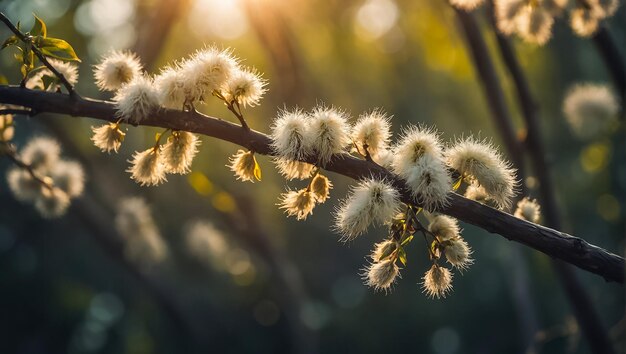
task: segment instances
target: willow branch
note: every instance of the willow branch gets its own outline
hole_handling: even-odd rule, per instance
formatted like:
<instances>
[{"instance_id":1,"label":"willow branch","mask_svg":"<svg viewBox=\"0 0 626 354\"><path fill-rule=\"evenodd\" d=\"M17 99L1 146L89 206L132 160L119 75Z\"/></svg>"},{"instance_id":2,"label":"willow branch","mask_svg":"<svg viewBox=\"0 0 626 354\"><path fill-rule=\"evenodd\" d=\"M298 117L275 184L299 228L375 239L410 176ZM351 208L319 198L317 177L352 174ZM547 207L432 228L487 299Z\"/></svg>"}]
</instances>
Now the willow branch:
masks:
<instances>
[{"instance_id":1,"label":"willow branch","mask_svg":"<svg viewBox=\"0 0 626 354\"><path fill-rule=\"evenodd\" d=\"M450 203L439 211L494 233L499 234L507 239L521 243L555 258L565 261L583 269L601 276L608 281L624 282L624 270L625 262L623 258L591 244L579 238L516 218L511 215L463 197L452 192L449 199ZM161 109L137 125L159 127L196 133L226 141L242 146L264 155L274 155L270 145L271 140L268 135L251 129L247 130L236 124L195 112L185 112L166 109ZM24 89L16 86L0 86L0 103L11 104L33 109L41 113L54 113L78 117L87 117L112 122L117 122L115 105L111 102L78 97L74 98L64 94ZM371 176L387 179L400 189L403 202L415 204L410 192L402 181L385 169L373 163L355 158L346 153L334 157L324 169L358 180ZM315 163L315 157L309 157L304 161Z\"/></svg>"}]
</instances>

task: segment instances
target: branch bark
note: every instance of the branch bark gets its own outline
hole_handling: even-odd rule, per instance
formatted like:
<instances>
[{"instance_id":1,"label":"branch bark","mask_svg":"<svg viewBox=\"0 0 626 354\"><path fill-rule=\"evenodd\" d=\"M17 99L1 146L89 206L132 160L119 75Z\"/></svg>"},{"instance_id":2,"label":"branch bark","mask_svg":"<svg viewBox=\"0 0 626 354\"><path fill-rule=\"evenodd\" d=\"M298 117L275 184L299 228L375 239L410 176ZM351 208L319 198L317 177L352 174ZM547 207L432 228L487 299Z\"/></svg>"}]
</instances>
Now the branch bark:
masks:
<instances>
[{"instance_id":1,"label":"branch bark","mask_svg":"<svg viewBox=\"0 0 626 354\"><path fill-rule=\"evenodd\" d=\"M439 211L494 233L499 234L507 239L521 243L555 258L565 261L583 269L601 276L608 281L624 282L624 258L588 243L582 239L516 218L511 215L463 197L451 192L449 205ZM260 154L274 155L270 145L271 140L268 135L251 129L247 130L231 122L198 113L162 109L142 121L140 125L160 127L197 133L233 143L251 149ZM111 102L101 101L57 93L29 90L14 86L0 86L0 103L17 105L33 109L37 112L55 113L77 117L87 117L112 122L117 121L115 105ZM390 180L401 192L403 202L416 204L403 181L385 169L373 163L355 158L347 154L334 156L325 169L354 179L361 179L372 175ZM310 157L305 161L315 163L314 158Z\"/></svg>"}]
</instances>

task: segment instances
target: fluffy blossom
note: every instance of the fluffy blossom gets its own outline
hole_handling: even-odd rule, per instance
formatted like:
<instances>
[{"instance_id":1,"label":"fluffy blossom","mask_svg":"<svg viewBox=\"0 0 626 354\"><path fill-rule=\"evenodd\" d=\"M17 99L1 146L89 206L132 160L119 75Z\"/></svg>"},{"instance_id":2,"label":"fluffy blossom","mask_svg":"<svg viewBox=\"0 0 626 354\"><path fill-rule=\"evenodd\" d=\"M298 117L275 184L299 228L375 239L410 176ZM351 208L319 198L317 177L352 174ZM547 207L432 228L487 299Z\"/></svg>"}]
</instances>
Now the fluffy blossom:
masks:
<instances>
[{"instance_id":1,"label":"fluffy blossom","mask_svg":"<svg viewBox=\"0 0 626 354\"><path fill-rule=\"evenodd\" d=\"M13 139L14 133L13 119L13 115L9 114L0 115L0 142L7 142ZM9 108L3 105L0 105L0 110Z\"/></svg>"},{"instance_id":2,"label":"fluffy blossom","mask_svg":"<svg viewBox=\"0 0 626 354\"><path fill-rule=\"evenodd\" d=\"M162 261L166 258L168 251L166 244L162 239L158 229L152 217L150 209L143 199L135 197L123 198L118 207L115 219L115 225L117 230L123 238L125 255L131 260L139 263L143 265L151 265Z\"/></svg>"},{"instance_id":3,"label":"fluffy blossom","mask_svg":"<svg viewBox=\"0 0 626 354\"><path fill-rule=\"evenodd\" d=\"M465 192L465 197L482 203L486 203L489 199L489 196L483 187L479 185L474 184L470 184L467 188Z\"/></svg>"},{"instance_id":4,"label":"fluffy blossom","mask_svg":"<svg viewBox=\"0 0 626 354\"><path fill-rule=\"evenodd\" d=\"M514 216L521 219L535 223L539 222L541 216L540 207L536 200L532 200L526 197L518 202L516 212L515 210Z\"/></svg>"},{"instance_id":5,"label":"fluffy blossom","mask_svg":"<svg viewBox=\"0 0 626 354\"><path fill-rule=\"evenodd\" d=\"M236 69L223 87L224 95L227 100L232 100L244 106L253 106L258 105L261 99L267 90L265 89L266 83L257 72L246 69Z\"/></svg>"},{"instance_id":6,"label":"fluffy blossom","mask_svg":"<svg viewBox=\"0 0 626 354\"><path fill-rule=\"evenodd\" d=\"M165 177L166 170L160 158L160 153L159 149L155 147L156 148L151 148L141 152L135 152L135 153L131 162L131 167L126 171L131 173L131 178L141 185L144 186L151 186L158 185L166 181L166 175Z\"/></svg>"},{"instance_id":7,"label":"fluffy blossom","mask_svg":"<svg viewBox=\"0 0 626 354\"><path fill-rule=\"evenodd\" d=\"M394 150L394 156L392 164L393 171L405 180L415 198L429 211L446 204L449 191L451 190L451 178L443 160L443 153L441 144L438 136L433 130L425 128L412 126L405 131L400 141Z\"/></svg>"},{"instance_id":8,"label":"fluffy blossom","mask_svg":"<svg viewBox=\"0 0 626 354\"><path fill-rule=\"evenodd\" d=\"M369 225L375 222L382 224L391 219L397 212L400 206L399 193L392 185L383 180L378 180L372 178L361 181L357 186L353 188L349 197L342 202L335 215L335 227L343 236L342 241L349 241L354 239L366 231Z\"/></svg>"},{"instance_id":9,"label":"fluffy blossom","mask_svg":"<svg viewBox=\"0 0 626 354\"><path fill-rule=\"evenodd\" d=\"M439 266L440 265L433 264L433 266L427 271L422 279L422 284L423 290L429 297L434 298L442 298L446 296L448 292L452 289L452 279L453 277L451 273L447 268Z\"/></svg>"},{"instance_id":10,"label":"fluffy blossom","mask_svg":"<svg viewBox=\"0 0 626 354\"><path fill-rule=\"evenodd\" d=\"M38 137L30 140L27 144L21 151L20 156L23 162L25 163L35 170L48 170L54 166L59 159L61 150L57 141L48 137Z\"/></svg>"},{"instance_id":11,"label":"fluffy blossom","mask_svg":"<svg viewBox=\"0 0 626 354\"><path fill-rule=\"evenodd\" d=\"M56 187L49 188L42 188L41 193L35 200L35 209L45 218L57 218L64 214L70 204L70 198L67 193Z\"/></svg>"},{"instance_id":12,"label":"fluffy blossom","mask_svg":"<svg viewBox=\"0 0 626 354\"><path fill-rule=\"evenodd\" d=\"M192 97L189 97L185 90L185 76L181 73L180 68L175 65L173 66L169 66L162 70L160 74L155 77L154 84L157 90L160 105L172 109L183 110L185 104L192 101Z\"/></svg>"},{"instance_id":13,"label":"fluffy blossom","mask_svg":"<svg viewBox=\"0 0 626 354\"><path fill-rule=\"evenodd\" d=\"M573 31L579 36L584 37L588 37L595 33L599 26L599 19L597 15L592 8L582 6L578 6L570 11L570 20L569 24Z\"/></svg>"},{"instance_id":14,"label":"fluffy blossom","mask_svg":"<svg viewBox=\"0 0 626 354\"><path fill-rule=\"evenodd\" d=\"M385 241L375 244L374 250L372 252L370 257L374 263L379 262L385 259L391 255L395 251L400 247L397 241L391 240L385 240Z\"/></svg>"},{"instance_id":15,"label":"fluffy blossom","mask_svg":"<svg viewBox=\"0 0 626 354\"><path fill-rule=\"evenodd\" d=\"M96 80L96 84L100 90L107 91L115 91L135 78L140 76L142 71L142 65L136 55L130 52L117 51L113 51L106 54L98 64L94 66L94 76Z\"/></svg>"},{"instance_id":16,"label":"fluffy blossom","mask_svg":"<svg viewBox=\"0 0 626 354\"><path fill-rule=\"evenodd\" d=\"M305 139L308 129L308 116L298 108L293 111L282 110L274 121L271 128L272 148L277 154L287 160L298 160L310 153L305 144Z\"/></svg>"},{"instance_id":17,"label":"fluffy blossom","mask_svg":"<svg viewBox=\"0 0 626 354\"><path fill-rule=\"evenodd\" d=\"M58 85L60 81L52 71L46 68L36 72L26 81L26 87L30 89L39 89L44 90L46 89L52 91L57 90L60 86ZM73 86L78 80L78 67L74 63L51 58L47 58L48 62ZM52 84L46 88L46 82L44 81L44 77L52 78L55 84Z\"/></svg>"},{"instance_id":18,"label":"fluffy blossom","mask_svg":"<svg viewBox=\"0 0 626 354\"><path fill-rule=\"evenodd\" d=\"M498 151L489 143L485 141L478 141L471 137L458 140L454 146L447 150L446 155L450 166L455 169L471 183L480 185L494 202L501 208L505 208L509 207L511 203L511 199L515 194L514 190L517 184L515 175L515 171L508 162L504 161Z\"/></svg>"},{"instance_id":19,"label":"fluffy blossom","mask_svg":"<svg viewBox=\"0 0 626 354\"><path fill-rule=\"evenodd\" d=\"M376 156L381 152L387 149L391 135L389 118L381 110L375 110L371 112L360 116L358 120L352 129L352 139L361 153L365 154L367 150L372 156Z\"/></svg>"},{"instance_id":20,"label":"fluffy blossom","mask_svg":"<svg viewBox=\"0 0 626 354\"><path fill-rule=\"evenodd\" d=\"M185 174L189 172L193 159L198 152L197 148L200 142L198 136L192 133L181 131L173 131L171 135L168 138L167 142L161 149L161 156L165 172L177 174Z\"/></svg>"},{"instance_id":21,"label":"fluffy blossom","mask_svg":"<svg viewBox=\"0 0 626 354\"><path fill-rule=\"evenodd\" d=\"M608 86L596 84L579 84L570 88L563 103L563 111L568 123L575 134L581 138L586 139L594 137L610 130L617 122L619 108L619 101Z\"/></svg>"},{"instance_id":22,"label":"fluffy blossom","mask_svg":"<svg viewBox=\"0 0 626 354\"><path fill-rule=\"evenodd\" d=\"M214 47L212 47L196 52L193 56L181 64L180 72L183 76L184 80L184 89L188 96L190 102L202 100L206 96L210 96L214 90L218 90L227 82L238 67L238 63L234 58L230 50L221 50Z\"/></svg>"},{"instance_id":23,"label":"fluffy blossom","mask_svg":"<svg viewBox=\"0 0 626 354\"><path fill-rule=\"evenodd\" d=\"M194 221L187 229L185 236L185 242L187 250L191 255L199 261L210 265L218 269L224 268L225 264L224 259L229 249L228 243L222 232L215 227L210 221Z\"/></svg>"},{"instance_id":24,"label":"fluffy blossom","mask_svg":"<svg viewBox=\"0 0 626 354\"><path fill-rule=\"evenodd\" d=\"M96 147L97 147L103 152L109 152L113 151L117 153L123 141L126 134L119 129L119 124L113 123L109 123L98 127L92 127L93 135L91 139Z\"/></svg>"},{"instance_id":25,"label":"fluffy blossom","mask_svg":"<svg viewBox=\"0 0 626 354\"><path fill-rule=\"evenodd\" d=\"M54 185L64 192L70 197L76 197L81 195L84 189L85 174L82 167L79 163L72 161L60 160L51 170L50 177L54 180Z\"/></svg>"},{"instance_id":26,"label":"fluffy blossom","mask_svg":"<svg viewBox=\"0 0 626 354\"><path fill-rule=\"evenodd\" d=\"M126 120L137 123L146 118L159 107L159 99L158 94L151 79L140 74L131 81L119 89L113 99L117 109L117 116Z\"/></svg>"},{"instance_id":27,"label":"fluffy blossom","mask_svg":"<svg viewBox=\"0 0 626 354\"><path fill-rule=\"evenodd\" d=\"M369 267L365 269L363 276L366 285L373 288L377 291L384 290L385 292L389 291L395 280L399 274L399 267L395 264L395 260L390 259L386 259L380 262L372 263Z\"/></svg>"},{"instance_id":28,"label":"fluffy blossom","mask_svg":"<svg viewBox=\"0 0 626 354\"><path fill-rule=\"evenodd\" d=\"M234 172L238 179L243 181L247 181L254 182L254 180L261 181L261 170L252 151L246 151L241 149L229 159L229 166L230 170Z\"/></svg>"},{"instance_id":29,"label":"fluffy blossom","mask_svg":"<svg viewBox=\"0 0 626 354\"><path fill-rule=\"evenodd\" d=\"M484 0L451 0L450 3L454 6L461 9L466 10L472 10L481 5L484 3Z\"/></svg>"},{"instance_id":30,"label":"fluffy blossom","mask_svg":"<svg viewBox=\"0 0 626 354\"><path fill-rule=\"evenodd\" d=\"M41 193L43 186L29 174L26 170L16 167L15 167L8 170L7 175L7 180L9 188L15 197L17 199L22 202L33 202Z\"/></svg>"},{"instance_id":31,"label":"fluffy blossom","mask_svg":"<svg viewBox=\"0 0 626 354\"><path fill-rule=\"evenodd\" d=\"M459 237L460 233L460 229L457 220L451 217L444 215L438 215L434 217L428 226L428 231L436 236L440 243L441 242L448 241Z\"/></svg>"},{"instance_id":32,"label":"fluffy blossom","mask_svg":"<svg viewBox=\"0 0 626 354\"><path fill-rule=\"evenodd\" d=\"M280 204L279 202L280 209L284 209L288 216L296 216L297 220L304 220L312 213L315 206L315 198L313 194L310 190L305 188L297 191L289 191L281 195Z\"/></svg>"},{"instance_id":33,"label":"fluffy blossom","mask_svg":"<svg viewBox=\"0 0 626 354\"><path fill-rule=\"evenodd\" d=\"M349 125L347 121L347 117L344 113L333 108L317 107L311 112L310 119L309 128L306 132L305 139L305 146L309 147L311 151L315 152L319 162L323 167L329 162L334 154L342 153L350 143Z\"/></svg>"},{"instance_id":34,"label":"fluffy blossom","mask_svg":"<svg viewBox=\"0 0 626 354\"><path fill-rule=\"evenodd\" d=\"M547 9L541 6L537 5L534 6L529 4L523 7L520 11L516 19L517 23L517 32L525 41L541 45L545 44L551 37L552 33L552 29L554 22L554 18Z\"/></svg>"},{"instance_id":35,"label":"fluffy blossom","mask_svg":"<svg viewBox=\"0 0 626 354\"><path fill-rule=\"evenodd\" d=\"M462 237L457 237L452 239L445 243L444 249L444 253L446 258L451 265L458 269L462 271L467 269L474 261L470 258L472 251L468 244Z\"/></svg>"},{"instance_id":36,"label":"fluffy blossom","mask_svg":"<svg viewBox=\"0 0 626 354\"><path fill-rule=\"evenodd\" d=\"M294 179L298 179L302 180L310 178L315 168L315 166L311 164L303 162L278 158L274 160L279 171L286 179L290 180Z\"/></svg>"}]
</instances>

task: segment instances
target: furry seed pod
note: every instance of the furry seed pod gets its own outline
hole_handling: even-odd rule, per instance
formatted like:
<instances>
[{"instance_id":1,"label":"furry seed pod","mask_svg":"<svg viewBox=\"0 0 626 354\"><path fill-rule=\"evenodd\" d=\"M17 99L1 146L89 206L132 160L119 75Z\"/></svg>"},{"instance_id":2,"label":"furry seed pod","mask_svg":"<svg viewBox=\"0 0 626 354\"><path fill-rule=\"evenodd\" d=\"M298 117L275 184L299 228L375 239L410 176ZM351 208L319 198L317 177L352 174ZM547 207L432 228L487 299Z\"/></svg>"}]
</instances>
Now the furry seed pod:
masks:
<instances>
[{"instance_id":1,"label":"furry seed pod","mask_svg":"<svg viewBox=\"0 0 626 354\"><path fill-rule=\"evenodd\" d=\"M435 298L444 298L452 290L452 281L453 277L450 271L446 268L433 264L433 266L427 271L422 279L422 285L423 291L428 297Z\"/></svg>"},{"instance_id":2,"label":"furry seed pod","mask_svg":"<svg viewBox=\"0 0 626 354\"><path fill-rule=\"evenodd\" d=\"M183 131L173 131L171 135L168 138L167 143L162 146L161 151L161 160L162 160L165 172L175 174L187 174L189 171L194 158L198 151L198 146L200 141L197 135Z\"/></svg>"},{"instance_id":3,"label":"furry seed pod","mask_svg":"<svg viewBox=\"0 0 626 354\"><path fill-rule=\"evenodd\" d=\"M148 206L142 198L135 197L123 198L118 206L115 218L115 225L124 242L124 252L126 257L130 260L144 266L152 265L162 261L168 256L168 249L166 244L163 240L155 223Z\"/></svg>"},{"instance_id":4,"label":"furry seed pod","mask_svg":"<svg viewBox=\"0 0 626 354\"><path fill-rule=\"evenodd\" d=\"M281 194L279 206L280 209L284 209L288 216L295 216L299 220L304 220L312 213L315 206L315 197L307 188L296 191L288 191L285 193Z\"/></svg>"},{"instance_id":5,"label":"furry seed pod","mask_svg":"<svg viewBox=\"0 0 626 354\"><path fill-rule=\"evenodd\" d=\"M35 200L35 209L45 218L50 219L57 218L64 215L70 203L70 199L68 195L60 189L55 187L49 188L41 188L41 193Z\"/></svg>"},{"instance_id":6,"label":"furry seed pod","mask_svg":"<svg viewBox=\"0 0 626 354\"><path fill-rule=\"evenodd\" d=\"M464 194L466 198L482 203L487 203L489 199L489 196L483 187L479 185L475 184L470 184L467 188Z\"/></svg>"},{"instance_id":7,"label":"furry seed pod","mask_svg":"<svg viewBox=\"0 0 626 354\"><path fill-rule=\"evenodd\" d=\"M461 237L457 237L452 239L447 242L444 248L444 253L447 260L451 265L461 271L461 272L467 269L472 265L474 261L471 257L472 251L467 242Z\"/></svg>"},{"instance_id":8,"label":"furry seed pod","mask_svg":"<svg viewBox=\"0 0 626 354\"><path fill-rule=\"evenodd\" d=\"M390 125L390 118L383 112L379 110L375 110L369 113L361 115L352 130L352 140L357 146L359 151L363 154L367 151L370 155L374 156L387 149L388 147L391 136Z\"/></svg>"},{"instance_id":9,"label":"furry seed pod","mask_svg":"<svg viewBox=\"0 0 626 354\"><path fill-rule=\"evenodd\" d=\"M133 179L142 186L155 186L167 181L165 173L166 173L164 166L160 158L160 152L157 146L141 152L135 152L132 161L130 161L131 165L127 172L131 173L131 178Z\"/></svg>"},{"instance_id":10,"label":"furry seed pod","mask_svg":"<svg viewBox=\"0 0 626 354\"><path fill-rule=\"evenodd\" d=\"M185 90L185 78L180 69L175 63L174 66L169 66L163 69L158 76L155 77L154 84L158 93L159 102L161 106L171 109L182 110L185 108L185 104L192 101L194 99L188 96Z\"/></svg>"},{"instance_id":11,"label":"furry seed pod","mask_svg":"<svg viewBox=\"0 0 626 354\"><path fill-rule=\"evenodd\" d=\"M588 83L575 85L569 89L563 103L563 111L571 129L580 139L589 139L609 132L614 126L618 124L618 115L620 107L618 99L612 91L607 85L595 84Z\"/></svg>"},{"instance_id":12,"label":"furry seed pod","mask_svg":"<svg viewBox=\"0 0 626 354\"><path fill-rule=\"evenodd\" d=\"M94 76L96 80L96 84L101 91L116 91L124 85L130 82L135 78L141 75L143 68L136 54L130 52L118 51L112 51L103 56L99 64L94 66Z\"/></svg>"},{"instance_id":13,"label":"furry seed pod","mask_svg":"<svg viewBox=\"0 0 626 354\"><path fill-rule=\"evenodd\" d=\"M304 180L310 178L315 168L315 166L311 164L303 162L297 161L288 160L280 158L274 160L279 171L285 178L289 180L296 179Z\"/></svg>"},{"instance_id":14,"label":"furry seed pod","mask_svg":"<svg viewBox=\"0 0 626 354\"><path fill-rule=\"evenodd\" d=\"M112 151L117 153L124 139L126 134L119 128L119 124L113 123L109 123L103 125L99 127L91 127L93 134L91 139L95 146L99 148L103 152L109 153Z\"/></svg>"},{"instance_id":15,"label":"furry seed pod","mask_svg":"<svg viewBox=\"0 0 626 354\"><path fill-rule=\"evenodd\" d=\"M271 127L272 149L281 157L287 160L298 160L306 156L311 152L305 145L305 138L307 134L309 120L307 115L298 108L293 111L281 110L278 116L274 121Z\"/></svg>"},{"instance_id":16,"label":"furry seed pod","mask_svg":"<svg viewBox=\"0 0 626 354\"><path fill-rule=\"evenodd\" d=\"M78 162L62 160L55 164L51 171L50 176L54 182L54 186L57 187L64 192L71 198L76 197L81 195L84 189L85 175L82 167Z\"/></svg>"},{"instance_id":17,"label":"furry seed pod","mask_svg":"<svg viewBox=\"0 0 626 354\"><path fill-rule=\"evenodd\" d=\"M38 71L28 78L26 84L26 88L31 89L38 89L51 91L55 91L61 87L60 81L52 71L46 68ZM72 62L64 61L51 58L48 58L48 62L72 85L75 85L78 79L78 67ZM44 80L44 77L52 79L52 84L46 87L47 81Z\"/></svg>"},{"instance_id":18,"label":"furry seed pod","mask_svg":"<svg viewBox=\"0 0 626 354\"><path fill-rule=\"evenodd\" d=\"M517 203L517 208L514 214L515 217L534 223L538 223L541 217L540 206L535 199L532 200L527 197L525 197Z\"/></svg>"},{"instance_id":19,"label":"furry seed pod","mask_svg":"<svg viewBox=\"0 0 626 354\"><path fill-rule=\"evenodd\" d=\"M236 154L232 155L227 166L230 170L234 172L238 180L254 182L256 180L261 182L261 170L257 162L253 151L246 151L240 149Z\"/></svg>"},{"instance_id":20,"label":"furry seed pod","mask_svg":"<svg viewBox=\"0 0 626 354\"><path fill-rule=\"evenodd\" d=\"M40 182L36 180L24 169L16 167L10 168L7 173L7 180L9 188L16 199L24 203L33 201L41 195L43 187Z\"/></svg>"},{"instance_id":21,"label":"furry seed pod","mask_svg":"<svg viewBox=\"0 0 626 354\"><path fill-rule=\"evenodd\" d=\"M439 242L443 242L452 240L459 237L461 231L457 220L451 217L444 215L438 215L433 218L428 226L428 231L436 236Z\"/></svg>"},{"instance_id":22,"label":"furry seed pod","mask_svg":"<svg viewBox=\"0 0 626 354\"><path fill-rule=\"evenodd\" d=\"M335 229L342 234L342 241L351 241L366 231L370 224L375 223L382 224L393 218L397 213L400 207L400 196L398 191L389 183L383 180L378 180L371 178L360 181L358 185L352 188L350 195L341 203L335 214Z\"/></svg>"},{"instance_id":23,"label":"furry seed pod","mask_svg":"<svg viewBox=\"0 0 626 354\"><path fill-rule=\"evenodd\" d=\"M391 150L381 150L376 153L378 154L372 155L372 157L373 161L386 169L391 169L394 157L393 151Z\"/></svg>"},{"instance_id":24,"label":"furry seed pod","mask_svg":"<svg viewBox=\"0 0 626 354\"><path fill-rule=\"evenodd\" d=\"M396 265L394 260L387 259L380 262L372 263L364 270L363 277L366 285L375 289L375 291L381 291L389 292L399 274L399 267Z\"/></svg>"},{"instance_id":25,"label":"furry seed pod","mask_svg":"<svg viewBox=\"0 0 626 354\"><path fill-rule=\"evenodd\" d=\"M113 99L117 110L116 114L118 117L130 122L138 123L157 110L159 106L159 96L151 79L140 74L131 81L119 89Z\"/></svg>"},{"instance_id":26,"label":"furry seed pod","mask_svg":"<svg viewBox=\"0 0 626 354\"><path fill-rule=\"evenodd\" d=\"M31 139L21 151L20 156L23 162L28 165L33 169L39 171L47 171L55 165L59 159L61 151L60 145L58 143L55 139L48 137L38 137Z\"/></svg>"},{"instance_id":27,"label":"furry seed pod","mask_svg":"<svg viewBox=\"0 0 626 354\"><path fill-rule=\"evenodd\" d=\"M258 105L263 96L267 90L265 87L267 83L257 72L247 69L236 69L225 84L222 90L226 99L229 101L234 101L245 107L249 106L252 107Z\"/></svg>"},{"instance_id":28,"label":"furry seed pod","mask_svg":"<svg viewBox=\"0 0 626 354\"><path fill-rule=\"evenodd\" d=\"M370 255L371 260L375 263L380 262L388 257L395 251L399 248L399 243L393 240L386 240L375 245L374 249Z\"/></svg>"},{"instance_id":29,"label":"furry seed pod","mask_svg":"<svg viewBox=\"0 0 626 354\"><path fill-rule=\"evenodd\" d=\"M480 185L499 208L506 208L510 207L511 199L515 194L515 189L518 184L515 174L517 172L511 167L510 163L503 160L499 152L494 148L490 142L477 140L472 137L459 139L446 153L448 164L459 172L463 176L472 183Z\"/></svg>"},{"instance_id":30,"label":"furry seed pod","mask_svg":"<svg viewBox=\"0 0 626 354\"><path fill-rule=\"evenodd\" d=\"M232 55L231 50L221 50L214 47L210 47L203 50L198 51L187 60L181 64L180 71L184 78L185 86L185 92L196 101L201 101L211 96L214 91L219 90L231 77L238 67L237 61Z\"/></svg>"},{"instance_id":31,"label":"furry seed pod","mask_svg":"<svg viewBox=\"0 0 626 354\"><path fill-rule=\"evenodd\" d=\"M350 144L350 127L347 121L347 114L336 109L320 106L311 111L310 118L309 129L306 130L305 141L305 146L309 147L310 151L315 152L319 162L322 167L326 165L331 159L333 155L342 153L346 147Z\"/></svg>"}]
</instances>

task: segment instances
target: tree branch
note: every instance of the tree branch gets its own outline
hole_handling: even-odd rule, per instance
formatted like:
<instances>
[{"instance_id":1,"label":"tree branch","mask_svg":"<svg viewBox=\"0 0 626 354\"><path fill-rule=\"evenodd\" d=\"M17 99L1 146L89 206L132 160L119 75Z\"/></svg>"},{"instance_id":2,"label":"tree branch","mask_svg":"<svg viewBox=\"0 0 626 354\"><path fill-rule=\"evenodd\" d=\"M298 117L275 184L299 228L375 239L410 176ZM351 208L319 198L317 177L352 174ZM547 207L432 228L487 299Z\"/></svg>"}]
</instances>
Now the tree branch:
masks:
<instances>
[{"instance_id":1,"label":"tree branch","mask_svg":"<svg viewBox=\"0 0 626 354\"><path fill-rule=\"evenodd\" d=\"M624 282L624 270L625 262L623 258L573 236L519 219L511 215L463 197L451 192L449 205L439 211L441 212L528 246L555 258L563 260L580 268L599 275L609 281ZM247 148L264 155L274 155L270 145L271 140L268 135L252 130L246 130L235 124L195 112L184 112L165 109L160 109L138 125L161 127L197 133L233 143ZM0 86L0 103L17 105L43 112L93 118L113 122L117 121L115 105L111 102L78 97L74 98L64 94L30 90L14 86ZM373 163L355 158L347 154L342 154L334 157L324 169L355 179L361 179L372 175L389 180L401 190L403 202L416 203L404 183L388 171ZM314 157L309 157L305 161L315 163Z\"/></svg>"}]
</instances>

